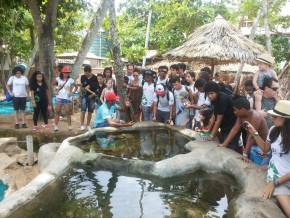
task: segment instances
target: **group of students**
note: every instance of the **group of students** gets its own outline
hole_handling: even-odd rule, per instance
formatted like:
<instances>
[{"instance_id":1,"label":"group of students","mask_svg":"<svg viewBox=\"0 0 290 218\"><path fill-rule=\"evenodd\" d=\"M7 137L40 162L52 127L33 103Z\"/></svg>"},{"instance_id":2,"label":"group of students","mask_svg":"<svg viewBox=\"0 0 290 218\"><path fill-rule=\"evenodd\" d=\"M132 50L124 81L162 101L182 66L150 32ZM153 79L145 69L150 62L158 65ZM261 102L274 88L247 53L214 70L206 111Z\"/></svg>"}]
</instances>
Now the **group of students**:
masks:
<instances>
[{"instance_id":1,"label":"group of students","mask_svg":"<svg viewBox=\"0 0 290 218\"><path fill-rule=\"evenodd\" d=\"M181 127L193 129L201 133L207 133L207 140L218 140L218 147L223 147L231 149L243 155L242 160L246 161L250 160L263 168L268 168L267 185L264 189L263 198L269 198L273 195L277 197L278 201L286 215L290 218L290 101L280 99L278 92L278 78L272 67L274 63L273 58L267 54L263 54L256 59L260 70L254 76L253 80L246 80L243 85L244 90L239 90L238 94L233 93L234 87L228 86L219 81L214 79L209 68L203 68L197 75L191 71L186 71L185 64L172 65L169 70L166 66L160 66L157 73L147 70L141 71L137 68L127 69L127 81L126 85L128 89L126 106L130 112L132 121L137 122L141 120L162 122ZM98 127L131 125L123 122L115 123L110 116L116 108L117 96L112 92L103 106L107 112L102 117L104 122Z\"/></svg>"},{"instance_id":2,"label":"group of students","mask_svg":"<svg viewBox=\"0 0 290 218\"><path fill-rule=\"evenodd\" d=\"M278 80L277 75L273 69L274 59L266 53L257 58L259 70L254 76L253 80L244 81L243 91L239 90L239 95L234 94L233 87L225 85L220 81L214 79L211 71L208 67L202 68L198 74L189 70L184 63L174 64L169 67L160 65L157 72L136 67L132 64L128 64L123 86L127 88L125 103L123 109L118 102L119 98L117 94L115 78L111 68L105 68L103 74L94 75L90 65L84 65L84 73L81 77L79 84L70 77L71 69L67 66L60 66L59 75L54 82L55 102L55 113L54 130L58 131L59 118L64 109L67 118L69 131L72 129L71 118L73 93L80 88L81 122L81 131L91 127L97 128L111 126L115 127L130 126L135 122L144 121L155 121L185 128L190 128L203 134L207 133L206 140L219 140L218 147L226 147L243 154L244 160L251 160L258 165L268 166L268 183L264 192L264 197L268 198L274 193L286 215L290 218L290 101L280 99L278 93ZM51 98L48 87L43 74L39 71L34 72L29 81L23 74L23 68L15 67L12 74L7 83L7 90L13 98L13 104L16 112L15 119L15 128L27 128L24 114L27 95L30 90L34 110L33 117L34 125L33 130L38 130L38 119L40 112L44 120L43 128L48 128L48 114L51 108ZM129 115L130 122L123 121L120 117L120 111ZM91 125L92 116L95 111L95 119Z\"/></svg>"}]
</instances>

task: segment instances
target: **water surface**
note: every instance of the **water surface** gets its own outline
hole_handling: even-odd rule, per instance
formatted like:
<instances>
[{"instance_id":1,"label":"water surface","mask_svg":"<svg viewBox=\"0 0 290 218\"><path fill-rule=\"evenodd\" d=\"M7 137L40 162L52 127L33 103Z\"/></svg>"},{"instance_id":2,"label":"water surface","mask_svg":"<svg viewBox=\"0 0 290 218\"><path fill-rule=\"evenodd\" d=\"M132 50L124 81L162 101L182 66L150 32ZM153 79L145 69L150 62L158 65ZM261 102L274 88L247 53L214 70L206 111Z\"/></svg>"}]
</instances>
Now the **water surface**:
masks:
<instances>
[{"instance_id":1,"label":"water surface","mask_svg":"<svg viewBox=\"0 0 290 218\"><path fill-rule=\"evenodd\" d=\"M208 174L201 172L168 179L144 178L100 170L86 166L75 166L68 174L62 177L62 180L42 192L38 198L34 199L31 203L20 209L9 218L22 218L26 217L33 218L90 218L96 217L109 218L113 217L120 218L127 218L146 217L150 218L169 217L193 217L197 218L202 217L227 217L227 210L229 202L238 194L239 188L230 176L219 174Z\"/></svg>"},{"instance_id":2,"label":"water surface","mask_svg":"<svg viewBox=\"0 0 290 218\"><path fill-rule=\"evenodd\" d=\"M96 133L96 135L85 141L77 143L77 146L88 152L99 152L116 156L120 157L131 158L135 158L148 160L152 160L156 161L168 158L174 156L178 154L183 154L187 152L184 147L185 144L191 140L182 134L172 130L164 128L157 128L155 127L150 129L134 130L125 130L112 133Z\"/></svg>"}]
</instances>

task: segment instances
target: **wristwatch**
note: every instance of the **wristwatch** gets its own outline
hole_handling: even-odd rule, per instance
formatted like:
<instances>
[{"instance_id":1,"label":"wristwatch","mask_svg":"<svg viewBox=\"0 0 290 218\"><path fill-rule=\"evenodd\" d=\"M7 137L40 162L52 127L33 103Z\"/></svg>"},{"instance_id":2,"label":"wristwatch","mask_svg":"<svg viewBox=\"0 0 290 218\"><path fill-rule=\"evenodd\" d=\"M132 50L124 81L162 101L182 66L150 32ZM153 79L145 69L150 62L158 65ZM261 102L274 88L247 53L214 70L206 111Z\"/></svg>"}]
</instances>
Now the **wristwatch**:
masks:
<instances>
[{"instance_id":1,"label":"wristwatch","mask_svg":"<svg viewBox=\"0 0 290 218\"><path fill-rule=\"evenodd\" d=\"M259 136L259 135L258 131L255 131L252 135L254 138L258 136Z\"/></svg>"}]
</instances>

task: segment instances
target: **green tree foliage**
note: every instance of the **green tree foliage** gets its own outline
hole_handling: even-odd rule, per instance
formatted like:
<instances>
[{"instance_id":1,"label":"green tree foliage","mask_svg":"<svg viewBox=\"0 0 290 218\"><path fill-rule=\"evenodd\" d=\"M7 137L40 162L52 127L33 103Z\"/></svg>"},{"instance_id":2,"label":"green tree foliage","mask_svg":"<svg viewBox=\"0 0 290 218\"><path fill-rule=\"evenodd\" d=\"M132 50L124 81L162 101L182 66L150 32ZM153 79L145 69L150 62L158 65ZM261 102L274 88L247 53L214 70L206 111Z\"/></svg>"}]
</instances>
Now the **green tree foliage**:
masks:
<instances>
[{"instance_id":1,"label":"green tree foliage","mask_svg":"<svg viewBox=\"0 0 290 218\"><path fill-rule=\"evenodd\" d=\"M273 55L278 63L286 60L290 55L289 48L290 50L290 43L289 39L285 36L278 32L278 27L289 28L290 24L290 16L280 16L279 14L283 6L286 4L287 0L273 0L269 9L269 22L271 33L272 31L271 39L273 50ZM249 20L253 20L257 14L259 7L265 2L258 0L244 0L240 6L237 12L234 12L239 16L243 16L249 19ZM262 45L266 46L266 36L256 36L256 41ZM263 19L260 19L260 26L263 26Z\"/></svg>"},{"instance_id":2,"label":"green tree foliage","mask_svg":"<svg viewBox=\"0 0 290 218\"><path fill-rule=\"evenodd\" d=\"M279 34L280 35L273 35L272 34L271 39L273 50L273 56L275 57L275 61L278 63L279 63L286 60L287 57L290 57L290 40L285 36L283 36ZM266 37L261 35L256 37L256 41L261 44L265 46L266 46Z\"/></svg>"},{"instance_id":3,"label":"green tree foliage","mask_svg":"<svg viewBox=\"0 0 290 218\"><path fill-rule=\"evenodd\" d=\"M227 20L231 15L227 9L223 1L217 5L210 3L203 3L203 1L185 0L165 0L145 0L128 0L121 7L122 14L117 18L118 28L118 33L120 38L122 53L128 60L137 62L140 61L145 53L144 46L147 21L147 17L150 9L152 9L152 18L150 32L150 36L149 49L156 49L160 52L162 52L179 45L186 40L189 34L193 32L194 29L204 24L212 21L218 14L222 14ZM108 22L104 21L104 26L107 31L108 28Z\"/></svg>"},{"instance_id":4,"label":"green tree foliage","mask_svg":"<svg viewBox=\"0 0 290 218\"><path fill-rule=\"evenodd\" d=\"M32 16L21 0L16 0L8 1L0 0L0 21L1 25L0 30L0 46L4 44L7 46L7 51L12 57L16 57L25 62L29 57L31 50L34 46L35 31ZM69 50L78 50L82 39L82 32L86 27L88 23L85 19L84 13L89 11L89 5L87 0L60 0L58 7L57 22L57 27L54 34L55 38L55 50L57 54ZM39 1L39 4L42 5L41 10L45 11L46 1Z\"/></svg>"},{"instance_id":5,"label":"green tree foliage","mask_svg":"<svg viewBox=\"0 0 290 218\"><path fill-rule=\"evenodd\" d=\"M33 23L31 19L30 15L26 9L22 6L21 2L15 1L9 1L5 2L1 1L0 10L0 21L1 25L0 32L0 44L1 46L5 45L6 52L9 53L12 59L17 56L19 58L24 60L29 56L29 52L32 46L31 44L30 29Z\"/></svg>"},{"instance_id":6,"label":"green tree foliage","mask_svg":"<svg viewBox=\"0 0 290 218\"><path fill-rule=\"evenodd\" d=\"M80 47L82 41L82 37L81 32L87 27L88 23L85 19L84 15L86 11L90 11L88 2L84 0L61 0L59 4L57 26L55 30L55 39L56 43L55 52L57 53L61 53L69 50L78 51Z\"/></svg>"}]
</instances>

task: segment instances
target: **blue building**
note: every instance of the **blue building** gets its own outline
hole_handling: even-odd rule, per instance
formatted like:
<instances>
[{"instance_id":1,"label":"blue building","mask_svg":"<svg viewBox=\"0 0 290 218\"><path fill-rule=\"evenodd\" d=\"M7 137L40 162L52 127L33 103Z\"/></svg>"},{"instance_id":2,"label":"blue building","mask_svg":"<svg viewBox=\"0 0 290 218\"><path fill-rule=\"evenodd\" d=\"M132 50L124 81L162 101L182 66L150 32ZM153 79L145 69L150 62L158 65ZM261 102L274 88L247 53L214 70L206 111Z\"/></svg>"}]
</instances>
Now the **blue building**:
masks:
<instances>
[{"instance_id":1,"label":"blue building","mask_svg":"<svg viewBox=\"0 0 290 218\"><path fill-rule=\"evenodd\" d=\"M108 32L100 31L93 42L93 43L89 51L97 56L104 57L108 57L108 55L110 51L111 46L111 42L108 39L109 34Z\"/></svg>"}]
</instances>

